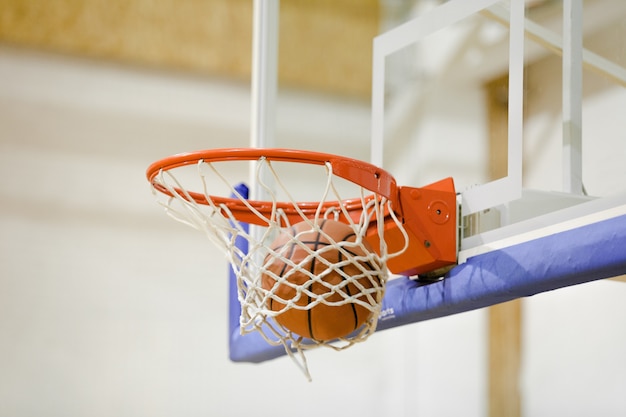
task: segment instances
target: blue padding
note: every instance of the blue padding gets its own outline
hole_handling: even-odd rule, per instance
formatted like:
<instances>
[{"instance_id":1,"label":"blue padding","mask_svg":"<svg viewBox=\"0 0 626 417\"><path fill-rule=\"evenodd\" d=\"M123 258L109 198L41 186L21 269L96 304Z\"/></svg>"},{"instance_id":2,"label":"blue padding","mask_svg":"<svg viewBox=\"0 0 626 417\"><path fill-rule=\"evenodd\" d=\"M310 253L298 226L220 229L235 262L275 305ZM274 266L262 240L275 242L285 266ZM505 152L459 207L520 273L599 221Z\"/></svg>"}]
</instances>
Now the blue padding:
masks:
<instances>
[{"instance_id":1,"label":"blue padding","mask_svg":"<svg viewBox=\"0 0 626 417\"><path fill-rule=\"evenodd\" d=\"M231 336L229 341L230 345L229 357L233 362L248 362L259 363L285 355L286 353L282 345L274 346L267 343L259 333L249 333L245 335L241 335L238 328L230 334Z\"/></svg>"},{"instance_id":2,"label":"blue padding","mask_svg":"<svg viewBox=\"0 0 626 417\"><path fill-rule=\"evenodd\" d=\"M626 216L618 217L538 239L470 258L467 262L451 270L443 280L427 285L419 285L416 281L406 278L393 279L388 283L378 327L378 331L407 324L474 310L514 299L587 282L626 274ZM262 362L285 354L283 348L268 345L259 335L240 336L237 329L231 328L231 359L235 361Z\"/></svg>"},{"instance_id":3,"label":"blue padding","mask_svg":"<svg viewBox=\"0 0 626 417\"><path fill-rule=\"evenodd\" d=\"M465 263L451 270L442 281L419 287L416 282L406 278L389 281L382 309L385 314L379 322L379 330L477 309L522 297L595 280L626 274L626 215L520 244L471 258Z\"/></svg>"}]
</instances>

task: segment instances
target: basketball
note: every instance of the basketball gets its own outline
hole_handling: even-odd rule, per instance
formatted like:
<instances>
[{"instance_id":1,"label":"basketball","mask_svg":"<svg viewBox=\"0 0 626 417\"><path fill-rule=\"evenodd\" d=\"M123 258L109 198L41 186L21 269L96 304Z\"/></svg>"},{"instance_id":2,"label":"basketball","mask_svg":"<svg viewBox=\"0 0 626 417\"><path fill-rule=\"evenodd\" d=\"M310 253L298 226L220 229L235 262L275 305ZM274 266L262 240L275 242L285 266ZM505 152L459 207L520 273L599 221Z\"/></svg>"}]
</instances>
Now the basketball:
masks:
<instances>
[{"instance_id":1,"label":"basketball","mask_svg":"<svg viewBox=\"0 0 626 417\"><path fill-rule=\"evenodd\" d=\"M308 222L302 222L282 231L271 245L272 249L279 253L282 257L267 256L264 265L265 270L261 278L263 288L273 294L265 304L271 311L278 312L285 308L289 301L296 305L275 316L275 320L287 329L301 336L319 341L328 341L347 336L363 325L371 317L371 309L354 302L355 298L368 304L378 303L382 294L380 274L377 268L365 259L354 260L349 263L345 262L348 256L329 241L325 235L344 247L349 256L366 256L374 250L363 240L363 246L353 243L357 237L349 225L334 220L323 220L318 231L313 228ZM370 298L362 292L370 289ZM316 304L310 304L322 297L322 301ZM330 266L343 261L342 266ZM293 241L294 236L300 243ZM299 266L294 269L292 263Z\"/></svg>"}]
</instances>

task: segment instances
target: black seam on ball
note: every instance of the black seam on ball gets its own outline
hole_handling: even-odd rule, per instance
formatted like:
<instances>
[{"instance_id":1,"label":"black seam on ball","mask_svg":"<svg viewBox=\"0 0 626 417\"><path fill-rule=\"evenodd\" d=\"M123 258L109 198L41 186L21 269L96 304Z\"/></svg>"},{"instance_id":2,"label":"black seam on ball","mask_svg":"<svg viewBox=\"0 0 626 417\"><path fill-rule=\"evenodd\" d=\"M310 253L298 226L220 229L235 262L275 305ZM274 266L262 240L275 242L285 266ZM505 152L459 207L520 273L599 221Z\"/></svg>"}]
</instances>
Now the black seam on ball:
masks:
<instances>
[{"instance_id":1,"label":"black seam on ball","mask_svg":"<svg viewBox=\"0 0 626 417\"><path fill-rule=\"evenodd\" d=\"M283 265L279 274L277 275L281 278L283 277L285 273L288 266L287 263L283 262ZM291 258L295 250L295 243L291 242L289 250L289 254L288 258ZM269 308L273 311L273 304L274 300L273 296L270 300ZM289 228L291 232L291 236L295 236L296 232L294 227ZM280 248L284 247L286 245L282 245L275 249L273 250L277 251Z\"/></svg>"},{"instance_id":2,"label":"black seam on ball","mask_svg":"<svg viewBox=\"0 0 626 417\"><path fill-rule=\"evenodd\" d=\"M326 242L320 242L320 240L323 228L326 222L325 218L320 225L320 229L317 233L315 242L310 242L314 245L312 249L314 252L317 251L319 245ZM312 323L312 310L310 307L307 311L307 316L309 331L311 339L315 340ZM313 257L311 261L310 268L310 273L314 275L315 267L316 257ZM312 300L312 296L308 295L308 304L310 304ZM309 283L312 287L313 282Z\"/></svg>"}]
</instances>

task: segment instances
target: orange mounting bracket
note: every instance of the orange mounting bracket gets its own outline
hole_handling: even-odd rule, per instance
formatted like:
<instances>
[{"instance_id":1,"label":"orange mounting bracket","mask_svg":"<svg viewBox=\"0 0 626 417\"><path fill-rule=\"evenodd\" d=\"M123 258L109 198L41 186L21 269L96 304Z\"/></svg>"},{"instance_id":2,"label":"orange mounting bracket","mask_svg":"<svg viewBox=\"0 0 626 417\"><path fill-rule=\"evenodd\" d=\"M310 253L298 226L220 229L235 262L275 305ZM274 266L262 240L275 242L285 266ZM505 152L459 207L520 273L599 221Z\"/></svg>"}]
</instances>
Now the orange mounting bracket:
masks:
<instances>
[{"instance_id":1,"label":"orange mounting bracket","mask_svg":"<svg viewBox=\"0 0 626 417\"><path fill-rule=\"evenodd\" d=\"M447 178L440 181L420 188L408 187L399 187L399 198L402 216L401 220L408 236L408 246L406 251L401 255L389 259L387 263L389 270L395 274L409 276L429 274L457 263L457 201L453 178ZM390 254L401 250L406 241L398 227L392 219L388 217L385 221L385 238ZM367 239L377 247L381 240L372 230Z\"/></svg>"}]
</instances>

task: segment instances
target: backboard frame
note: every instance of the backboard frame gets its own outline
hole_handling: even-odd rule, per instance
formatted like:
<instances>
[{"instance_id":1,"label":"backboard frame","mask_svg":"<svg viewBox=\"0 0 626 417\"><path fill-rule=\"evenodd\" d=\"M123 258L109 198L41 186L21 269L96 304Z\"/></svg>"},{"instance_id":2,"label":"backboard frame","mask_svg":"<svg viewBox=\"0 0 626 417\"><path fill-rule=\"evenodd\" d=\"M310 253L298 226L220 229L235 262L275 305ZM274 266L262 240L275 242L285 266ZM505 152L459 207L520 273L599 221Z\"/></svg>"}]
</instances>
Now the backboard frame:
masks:
<instances>
[{"instance_id":1,"label":"backboard frame","mask_svg":"<svg viewBox=\"0 0 626 417\"><path fill-rule=\"evenodd\" d=\"M522 182L522 148L524 56L518 52L524 50L524 0L512 0L509 12L510 31L509 42L509 92L507 176L463 191L462 198L463 215L469 215L521 198ZM460 1L456 0L445 3L375 38L373 44L371 131L371 162L378 166L384 166L385 106L385 69L387 57L396 52L427 37L444 28L480 12L502 0L490 0Z\"/></svg>"}]
</instances>

